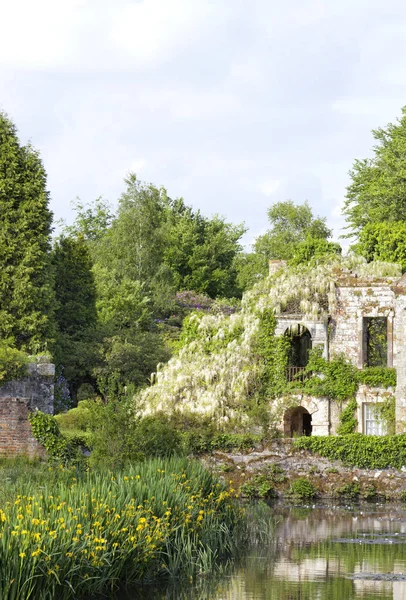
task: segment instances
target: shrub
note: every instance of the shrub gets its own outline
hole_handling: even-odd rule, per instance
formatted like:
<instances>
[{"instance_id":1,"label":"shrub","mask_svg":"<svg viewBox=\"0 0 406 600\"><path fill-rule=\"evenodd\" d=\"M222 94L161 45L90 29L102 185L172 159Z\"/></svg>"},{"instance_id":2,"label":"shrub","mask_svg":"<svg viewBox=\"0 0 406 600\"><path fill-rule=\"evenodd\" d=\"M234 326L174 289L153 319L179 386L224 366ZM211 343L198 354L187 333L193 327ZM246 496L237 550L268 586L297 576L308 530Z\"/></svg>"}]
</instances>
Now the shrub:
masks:
<instances>
[{"instance_id":1,"label":"shrub","mask_svg":"<svg viewBox=\"0 0 406 600\"><path fill-rule=\"evenodd\" d=\"M0 340L0 385L10 380L24 377L27 373L27 367L29 360L28 355L24 352L12 347L10 340Z\"/></svg>"},{"instance_id":2,"label":"shrub","mask_svg":"<svg viewBox=\"0 0 406 600\"><path fill-rule=\"evenodd\" d=\"M46 450L49 458L61 461L66 464L73 463L79 463L84 459L78 450L78 443L72 440L68 440L65 436L61 434L57 421L52 415L37 411L29 415L29 419L31 426L32 433L35 438Z\"/></svg>"},{"instance_id":3,"label":"shrub","mask_svg":"<svg viewBox=\"0 0 406 600\"><path fill-rule=\"evenodd\" d=\"M305 478L299 478L292 482L287 492L287 495L293 498L303 500L308 500L313 498L317 495L318 491L314 485L309 481Z\"/></svg>"},{"instance_id":4,"label":"shrub","mask_svg":"<svg viewBox=\"0 0 406 600\"><path fill-rule=\"evenodd\" d=\"M294 446L299 449L305 449L331 460L339 460L345 465L368 469L383 469L391 467L399 469L406 464L406 433L394 436L369 436L356 433L351 435L302 437L294 440Z\"/></svg>"},{"instance_id":5,"label":"shrub","mask_svg":"<svg viewBox=\"0 0 406 600\"><path fill-rule=\"evenodd\" d=\"M78 406L64 413L60 413L54 417L62 430L75 430L86 431L90 430L92 423L92 407L95 401L91 400L83 400L78 403Z\"/></svg>"},{"instance_id":6,"label":"shrub","mask_svg":"<svg viewBox=\"0 0 406 600\"><path fill-rule=\"evenodd\" d=\"M277 497L277 493L273 486L271 481L263 474L259 474L252 478L250 481L246 482L240 486L240 493L244 496L250 498L262 498L271 499Z\"/></svg>"},{"instance_id":7,"label":"shrub","mask_svg":"<svg viewBox=\"0 0 406 600\"><path fill-rule=\"evenodd\" d=\"M345 484L336 490L336 494L341 497L351 500L358 500L361 492L359 482L353 482L351 483Z\"/></svg>"}]
</instances>

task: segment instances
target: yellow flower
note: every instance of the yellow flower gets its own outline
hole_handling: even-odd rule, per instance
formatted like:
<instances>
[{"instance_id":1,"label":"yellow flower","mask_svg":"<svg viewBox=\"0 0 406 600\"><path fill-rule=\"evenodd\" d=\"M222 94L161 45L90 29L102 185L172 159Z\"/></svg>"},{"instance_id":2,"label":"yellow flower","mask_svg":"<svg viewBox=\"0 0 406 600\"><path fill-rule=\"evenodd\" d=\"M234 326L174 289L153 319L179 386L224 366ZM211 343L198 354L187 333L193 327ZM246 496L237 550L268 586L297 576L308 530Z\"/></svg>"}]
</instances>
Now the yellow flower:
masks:
<instances>
[{"instance_id":1,"label":"yellow flower","mask_svg":"<svg viewBox=\"0 0 406 600\"><path fill-rule=\"evenodd\" d=\"M26 555L26 553L24 552L20 552L19 555L20 558L24 558Z\"/></svg>"},{"instance_id":2,"label":"yellow flower","mask_svg":"<svg viewBox=\"0 0 406 600\"><path fill-rule=\"evenodd\" d=\"M36 549L38 550L33 551L31 554L32 557L36 557L37 556L41 553L41 549Z\"/></svg>"}]
</instances>

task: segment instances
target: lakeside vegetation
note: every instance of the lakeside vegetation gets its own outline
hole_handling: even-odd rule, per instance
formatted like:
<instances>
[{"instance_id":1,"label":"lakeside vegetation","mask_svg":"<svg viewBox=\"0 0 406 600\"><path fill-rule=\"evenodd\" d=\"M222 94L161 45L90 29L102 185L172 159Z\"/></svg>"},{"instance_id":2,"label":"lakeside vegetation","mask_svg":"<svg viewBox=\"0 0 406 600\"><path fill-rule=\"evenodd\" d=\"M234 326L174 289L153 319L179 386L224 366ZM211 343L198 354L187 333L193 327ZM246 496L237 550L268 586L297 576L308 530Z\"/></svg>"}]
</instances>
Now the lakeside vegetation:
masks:
<instances>
[{"instance_id":1,"label":"lakeside vegetation","mask_svg":"<svg viewBox=\"0 0 406 600\"><path fill-rule=\"evenodd\" d=\"M97 470L86 471L60 465L52 467L43 464L1 463L0 520L0 596L5 600L71 598L88 598L95 594L111 592L120 586L169 578L193 577L214 571L220 562L235 555L238 546L247 535L244 511L235 501L235 492L222 484L198 462L174 458L149 460L116 472Z\"/></svg>"}]
</instances>

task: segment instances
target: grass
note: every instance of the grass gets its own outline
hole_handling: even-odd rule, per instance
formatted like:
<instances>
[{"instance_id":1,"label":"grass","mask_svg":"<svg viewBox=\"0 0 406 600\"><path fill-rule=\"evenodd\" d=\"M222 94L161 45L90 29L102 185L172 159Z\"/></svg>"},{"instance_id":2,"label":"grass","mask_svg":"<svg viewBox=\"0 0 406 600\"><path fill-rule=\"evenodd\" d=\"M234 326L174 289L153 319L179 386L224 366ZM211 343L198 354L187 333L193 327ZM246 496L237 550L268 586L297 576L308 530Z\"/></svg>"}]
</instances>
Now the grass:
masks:
<instances>
[{"instance_id":1,"label":"grass","mask_svg":"<svg viewBox=\"0 0 406 600\"><path fill-rule=\"evenodd\" d=\"M110 596L117 587L169 578L191 578L211 572L220 561L232 556L241 545L241 538L247 531L243 511L234 500L235 493L223 485L197 462L184 459L149 460L117 473L95 471L81 472L74 468L48 467L40 463L29 464L22 461L0 462L0 597L5 600L88 598L101 593Z\"/></svg>"}]
</instances>

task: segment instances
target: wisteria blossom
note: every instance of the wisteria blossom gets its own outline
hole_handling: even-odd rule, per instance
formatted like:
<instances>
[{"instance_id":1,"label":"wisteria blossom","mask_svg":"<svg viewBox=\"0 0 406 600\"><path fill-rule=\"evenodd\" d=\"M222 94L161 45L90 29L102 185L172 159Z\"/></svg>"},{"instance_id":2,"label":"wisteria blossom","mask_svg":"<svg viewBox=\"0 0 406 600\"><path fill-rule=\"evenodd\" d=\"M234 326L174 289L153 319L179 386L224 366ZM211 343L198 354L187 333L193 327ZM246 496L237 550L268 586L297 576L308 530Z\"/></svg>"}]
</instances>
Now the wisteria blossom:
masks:
<instances>
[{"instance_id":1,"label":"wisteria blossom","mask_svg":"<svg viewBox=\"0 0 406 600\"><path fill-rule=\"evenodd\" d=\"M264 279L243 296L240 312L229 315L196 313L192 316L198 323L197 336L186 344L168 363L158 366L157 372L150 378L153 384L136 397L137 406L141 405L144 415L162 411L169 414L174 411L212 417L219 423L245 419L244 408L258 381L260 366L254 350L258 333L261 313L266 309L272 309L275 315L295 311L308 321L319 319L334 311L336 303L336 282L339 277L346 274L365 277L400 277L400 271L398 265L377 262L368 263L360 257L350 256L345 258L337 257L328 262L310 266L284 267L274 274ZM207 352L208 344L213 348Z\"/></svg>"}]
</instances>

